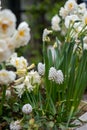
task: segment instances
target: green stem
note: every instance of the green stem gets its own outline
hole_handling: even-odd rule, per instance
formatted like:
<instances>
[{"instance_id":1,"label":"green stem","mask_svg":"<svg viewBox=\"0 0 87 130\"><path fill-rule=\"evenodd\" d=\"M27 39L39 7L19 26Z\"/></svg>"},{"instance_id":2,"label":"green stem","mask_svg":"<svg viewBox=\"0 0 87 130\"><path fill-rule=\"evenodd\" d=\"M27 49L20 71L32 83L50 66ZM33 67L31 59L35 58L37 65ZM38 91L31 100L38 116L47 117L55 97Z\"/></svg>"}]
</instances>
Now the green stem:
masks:
<instances>
[{"instance_id":1,"label":"green stem","mask_svg":"<svg viewBox=\"0 0 87 130\"><path fill-rule=\"evenodd\" d=\"M1 102L0 107L0 117L2 115L3 111L3 107L5 100L6 89L6 85L4 85L3 88L3 93Z\"/></svg>"},{"instance_id":2,"label":"green stem","mask_svg":"<svg viewBox=\"0 0 87 130\"><path fill-rule=\"evenodd\" d=\"M69 124L73 115L74 110L74 106L72 106L70 111L67 123L66 128L67 130L69 125Z\"/></svg>"},{"instance_id":3,"label":"green stem","mask_svg":"<svg viewBox=\"0 0 87 130\"><path fill-rule=\"evenodd\" d=\"M49 84L50 88L49 93L47 90L47 101L46 110L47 110L50 103L50 99L53 97L51 97L52 91L52 86L53 88L52 83L52 82Z\"/></svg>"},{"instance_id":4,"label":"green stem","mask_svg":"<svg viewBox=\"0 0 87 130\"><path fill-rule=\"evenodd\" d=\"M58 91L58 101L61 102L60 91Z\"/></svg>"},{"instance_id":5,"label":"green stem","mask_svg":"<svg viewBox=\"0 0 87 130\"><path fill-rule=\"evenodd\" d=\"M31 101L27 91L27 89L25 90L26 96L27 98L30 104L31 104Z\"/></svg>"},{"instance_id":6,"label":"green stem","mask_svg":"<svg viewBox=\"0 0 87 130\"><path fill-rule=\"evenodd\" d=\"M45 45L46 43L44 41L43 46L43 62L45 63L46 52Z\"/></svg>"}]
</instances>

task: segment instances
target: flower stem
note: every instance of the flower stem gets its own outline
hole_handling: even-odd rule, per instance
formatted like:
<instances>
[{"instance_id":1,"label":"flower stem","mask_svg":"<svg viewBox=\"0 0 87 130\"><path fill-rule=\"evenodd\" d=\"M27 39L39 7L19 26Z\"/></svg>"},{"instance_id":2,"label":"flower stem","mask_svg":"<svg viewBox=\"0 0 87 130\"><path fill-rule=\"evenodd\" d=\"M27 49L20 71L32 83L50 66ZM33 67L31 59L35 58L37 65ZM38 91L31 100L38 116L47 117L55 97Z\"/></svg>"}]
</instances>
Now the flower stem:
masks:
<instances>
[{"instance_id":1,"label":"flower stem","mask_svg":"<svg viewBox=\"0 0 87 130\"><path fill-rule=\"evenodd\" d=\"M0 117L2 115L3 111L3 105L5 101L6 88L6 85L3 86L3 91L2 98L0 106Z\"/></svg>"}]
</instances>

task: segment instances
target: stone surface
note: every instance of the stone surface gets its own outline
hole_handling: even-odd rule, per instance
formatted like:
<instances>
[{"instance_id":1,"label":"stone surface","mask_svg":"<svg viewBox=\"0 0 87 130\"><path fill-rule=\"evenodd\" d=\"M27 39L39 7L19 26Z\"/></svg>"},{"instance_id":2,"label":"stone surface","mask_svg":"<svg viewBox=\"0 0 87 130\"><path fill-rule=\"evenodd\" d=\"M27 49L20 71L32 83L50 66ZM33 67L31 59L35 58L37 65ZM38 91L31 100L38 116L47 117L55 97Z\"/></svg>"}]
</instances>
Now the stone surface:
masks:
<instances>
[{"instance_id":1,"label":"stone surface","mask_svg":"<svg viewBox=\"0 0 87 130\"><path fill-rule=\"evenodd\" d=\"M85 125L83 125L82 127L75 129L78 130L87 130L87 124Z\"/></svg>"},{"instance_id":2,"label":"stone surface","mask_svg":"<svg viewBox=\"0 0 87 130\"><path fill-rule=\"evenodd\" d=\"M82 100L87 101L87 92L85 95L84 93Z\"/></svg>"},{"instance_id":3,"label":"stone surface","mask_svg":"<svg viewBox=\"0 0 87 130\"><path fill-rule=\"evenodd\" d=\"M79 119L83 121L87 121L87 111L86 113L79 117Z\"/></svg>"},{"instance_id":4,"label":"stone surface","mask_svg":"<svg viewBox=\"0 0 87 130\"><path fill-rule=\"evenodd\" d=\"M76 124L79 124L80 123L81 127L80 127L75 130L87 130L87 123L85 123L83 126L83 123L82 123L78 121L76 121ZM79 119L84 122L86 122L87 122L87 111L86 113L82 115Z\"/></svg>"}]
</instances>

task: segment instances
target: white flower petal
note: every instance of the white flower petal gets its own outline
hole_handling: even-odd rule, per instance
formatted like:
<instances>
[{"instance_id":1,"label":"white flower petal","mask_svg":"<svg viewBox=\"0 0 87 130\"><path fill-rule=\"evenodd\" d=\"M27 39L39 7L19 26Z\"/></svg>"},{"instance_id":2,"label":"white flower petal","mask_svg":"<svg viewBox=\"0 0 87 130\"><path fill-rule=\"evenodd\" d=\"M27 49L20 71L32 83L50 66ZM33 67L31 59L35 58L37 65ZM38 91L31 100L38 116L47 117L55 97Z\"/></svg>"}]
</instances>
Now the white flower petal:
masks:
<instances>
[{"instance_id":1,"label":"white flower petal","mask_svg":"<svg viewBox=\"0 0 87 130\"><path fill-rule=\"evenodd\" d=\"M11 83L15 80L16 76L14 72L5 70L3 69L4 70L0 70L0 84L6 84L6 85Z\"/></svg>"},{"instance_id":2,"label":"white flower petal","mask_svg":"<svg viewBox=\"0 0 87 130\"><path fill-rule=\"evenodd\" d=\"M14 14L13 14L11 10L7 9L3 9L5 10L0 11L0 36L1 38L8 37L12 36L15 30L16 24L16 18Z\"/></svg>"}]
</instances>

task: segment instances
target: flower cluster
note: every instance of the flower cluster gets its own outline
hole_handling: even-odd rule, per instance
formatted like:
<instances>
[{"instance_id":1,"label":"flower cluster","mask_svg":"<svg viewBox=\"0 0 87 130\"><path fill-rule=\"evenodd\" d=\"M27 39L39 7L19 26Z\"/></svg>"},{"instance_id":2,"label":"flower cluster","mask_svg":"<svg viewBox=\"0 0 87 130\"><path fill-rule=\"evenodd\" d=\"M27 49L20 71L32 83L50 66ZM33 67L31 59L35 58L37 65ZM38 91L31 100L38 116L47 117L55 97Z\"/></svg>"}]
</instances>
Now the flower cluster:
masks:
<instances>
[{"instance_id":1,"label":"flower cluster","mask_svg":"<svg viewBox=\"0 0 87 130\"><path fill-rule=\"evenodd\" d=\"M19 48L18 47L26 45L29 42L30 38L30 28L29 28L27 23L25 22L20 23L20 25L19 25L17 30L16 28L16 18L14 14L9 10L7 9L3 9L5 10L1 10L0 13L0 46L1 44L0 49L0 62L5 61L6 61L15 50L15 48Z\"/></svg>"},{"instance_id":2,"label":"flower cluster","mask_svg":"<svg viewBox=\"0 0 87 130\"><path fill-rule=\"evenodd\" d=\"M56 31L60 31L60 34L65 36L68 35L67 39L66 40L68 43L71 39L75 38L75 45L73 50L76 51L77 51L77 56L78 54L80 58L82 54L82 50L87 50L87 38L86 34L87 28L87 10L86 5L85 3L77 4L75 0L68 0L63 7L60 8L59 12L60 13L55 15L55 17L54 15L51 21L51 26L52 30ZM81 42L79 40L81 35L83 35L83 45L81 45ZM78 48L80 48L80 50L78 53Z\"/></svg>"},{"instance_id":3,"label":"flower cluster","mask_svg":"<svg viewBox=\"0 0 87 130\"><path fill-rule=\"evenodd\" d=\"M0 10L0 63L4 62L8 60L15 50L17 48L21 46L23 46L27 44L29 42L30 38L30 28L29 28L27 23L25 22L20 23L20 25L19 25L17 30L16 28L16 18L14 14L12 13L13 12L7 9L3 9L5 10ZM13 76L16 74L13 72L9 72L5 70L1 70L0 73L0 84L7 84L15 80L16 76ZM27 67L27 62L22 56L20 59L15 57L15 58L16 59L12 58L10 61L12 65L14 65L18 70L20 66L22 70L26 65ZM1 65L3 69L3 65L1 63ZM12 60L13 59L14 59L14 61ZM7 79L8 76L8 81ZM20 63L20 65L18 64ZM22 67L21 65L23 65Z\"/></svg>"},{"instance_id":4,"label":"flower cluster","mask_svg":"<svg viewBox=\"0 0 87 130\"><path fill-rule=\"evenodd\" d=\"M10 130L21 130L22 128L21 120L15 120L17 121L12 121L10 124ZM29 114L32 112L32 106L30 104L26 104L22 107L22 111L23 113L28 115Z\"/></svg>"},{"instance_id":5,"label":"flower cluster","mask_svg":"<svg viewBox=\"0 0 87 130\"><path fill-rule=\"evenodd\" d=\"M64 79L64 78L63 74L61 70L57 70L53 67L51 67L49 71L49 80L55 81L55 82L59 84L63 83Z\"/></svg>"},{"instance_id":6,"label":"flower cluster","mask_svg":"<svg viewBox=\"0 0 87 130\"><path fill-rule=\"evenodd\" d=\"M33 64L29 65L28 61L22 56L19 57L15 51L15 49L25 45L29 42L30 38L30 28L26 22L21 22L16 30L16 18L14 14L9 10L5 9L0 11L0 70L0 101L1 99L0 108L0 119L2 124L3 119L8 123L12 120L9 126L10 130L33 129L68 129L69 125L71 126L72 120L76 117L78 107L84 91L87 84L87 11L86 7L84 3L78 5L75 0L68 0L63 7L62 6L59 12L59 16L57 13L52 19L51 24L51 29L44 29L42 37L43 45L43 61L38 63L37 67ZM53 31L59 31L63 34L66 33L66 36L63 37L64 41L62 43L56 36L56 41L54 41L54 36L57 34ZM8 117L15 115L8 121ZM5 108L6 112L2 112ZM50 34L53 35L53 37L50 37ZM49 46L48 42L51 43ZM7 115L4 114L7 113ZM5 127L8 128L8 126Z\"/></svg>"},{"instance_id":7,"label":"flower cluster","mask_svg":"<svg viewBox=\"0 0 87 130\"><path fill-rule=\"evenodd\" d=\"M21 77L20 76L20 80L19 78L16 82L15 80L15 85L12 87L16 89L16 91L15 91L21 99L21 95L22 96L24 92L28 91L29 92L33 91L33 89L35 89L37 85L40 85L41 81L40 75L39 75L37 71L36 71L33 70L29 72L25 75Z\"/></svg>"},{"instance_id":8,"label":"flower cluster","mask_svg":"<svg viewBox=\"0 0 87 130\"><path fill-rule=\"evenodd\" d=\"M16 26L16 18L12 11L8 9L4 9L4 10L0 10L0 101L1 99L0 106L0 117L1 117L3 109L4 102L5 100L5 96L7 97L6 100L9 101L11 97L15 94L15 91L13 91L17 88L16 92L21 96L24 91L23 91L25 88L30 91L33 90L33 89L36 85L40 83L40 77L38 73L33 71L28 73L28 63L26 59L23 56L19 57L18 57L16 52L15 54L15 49L20 47L23 46L27 45L30 40L30 29L27 23L25 22L21 22L18 27L17 29ZM22 129L21 125L19 120L11 122L10 127L11 130L18 130ZM26 111L27 113L27 106L23 107L23 111ZM11 68L10 69L9 71L8 67L10 66L15 68L15 70ZM31 65L30 67L29 65L29 69L32 69ZM30 110L29 108L28 112L32 111L32 109ZM18 79L20 82L16 82ZM20 80L20 78L22 78L21 82ZM1 1L0 0L0 4L1 6ZM35 79L34 77L35 75ZM13 85L13 89L12 87ZM1 9L1 7L0 8Z\"/></svg>"},{"instance_id":9,"label":"flower cluster","mask_svg":"<svg viewBox=\"0 0 87 130\"><path fill-rule=\"evenodd\" d=\"M20 121L18 119L17 121L11 122L10 126L10 130L21 130L22 128L20 124Z\"/></svg>"},{"instance_id":10,"label":"flower cluster","mask_svg":"<svg viewBox=\"0 0 87 130\"><path fill-rule=\"evenodd\" d=\"M67 34L66 33L66 32L64 33L64 31L71 26L73 26L73 31L71 36L77 37L79 33L86 24L87 26L87 11L85 3L77 4L75 0L69 0L65 3L64 7L62 7L60 8L59 15L55 15L52 19L51 26L52 24L52 29L56 31L61 31L62 34ZM86 29L85 27L84 29Z\"/></svg>"},{"instance_id":11,"label":"flower cluster","mask_svg":"<svg viewBox=\"0 0 87 130\"><path fill-rule=\"evenodd\" d=\"M24 114L28 114L32 112L32 106L30 104L26 104L22 107L22 111Z\"/></svg>"},{"instance_id":12,"label":"flower cluster","mask_svg":"<svg viewBox=\"0 0 87 130\"><path fill-rule=\"evenodd\" d=\"M26 70L28 66L28 61L22 56L18 57L17 54L18 53L13 53L10 57L6 62L6 65L10 65L15 67L17 71L17 74L20 78L20 76L25 75Z\"/></svg>"}]
</instances>

